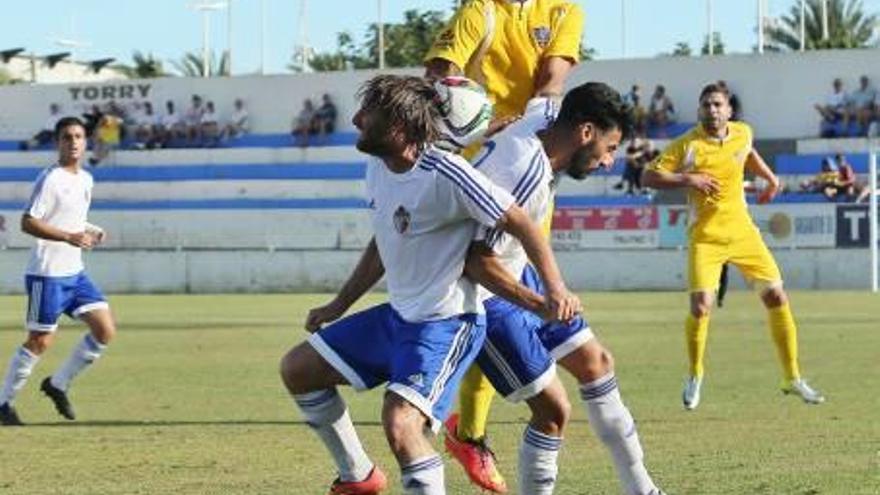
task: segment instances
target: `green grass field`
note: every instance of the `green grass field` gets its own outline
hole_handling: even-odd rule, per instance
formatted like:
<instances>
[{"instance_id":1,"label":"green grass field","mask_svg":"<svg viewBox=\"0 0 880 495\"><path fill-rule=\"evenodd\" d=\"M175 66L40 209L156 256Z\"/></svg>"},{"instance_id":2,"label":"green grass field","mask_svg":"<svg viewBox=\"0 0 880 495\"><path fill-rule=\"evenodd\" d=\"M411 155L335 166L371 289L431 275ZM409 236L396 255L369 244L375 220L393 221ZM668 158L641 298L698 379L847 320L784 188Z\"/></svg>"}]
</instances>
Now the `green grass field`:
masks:
<instances>
[{"instance_id":1,"label":"green grass field","mask_svg":"<svg viewBox=\"0 0 880 495\"><path fill-rule=\"evenodd\" d=\"M55 345L40 364L16 403L26 428L0 428L0 494L323 494L334 476L328 456L298 417L277 376L280 355L305 336L300 326L310 305L326 300L326 295L222 295L214 296L112 296L121 333L102 360L79 379L71 393L81 419L64 423L37 390L39 381L59 364L82 332L81 326L65 320ZM703 401L697 412L683 412L679 397L685 363L681 324L687 299L681 293L586 293L584 299L591 325L615 354L624 397L638 421L648 463L655 478L671 494L880 494L880 298L863 293L803 292L792 294L799 323L804 375L829 398L825 405L811 407L778 392L778 367L759 304L752 293L734 292L723 310L716 312L711 327ZM575 412L562 452L558 494L617 494L616 480L606 454L587 426L584 412L572 393ZM392 493L398 493L398 472L388 451L378 422L381 391L346 396L368 451L392 478ZM489 429L505 475L514 484L517 445L528 413L524 405L510 405L497 400ZM24 297L0 297L0 364L4 373L11 353L21 341ZM479 493L468 485L459 467L449 462L445 471L450 494Z\"/></svg>"}]
</instances>

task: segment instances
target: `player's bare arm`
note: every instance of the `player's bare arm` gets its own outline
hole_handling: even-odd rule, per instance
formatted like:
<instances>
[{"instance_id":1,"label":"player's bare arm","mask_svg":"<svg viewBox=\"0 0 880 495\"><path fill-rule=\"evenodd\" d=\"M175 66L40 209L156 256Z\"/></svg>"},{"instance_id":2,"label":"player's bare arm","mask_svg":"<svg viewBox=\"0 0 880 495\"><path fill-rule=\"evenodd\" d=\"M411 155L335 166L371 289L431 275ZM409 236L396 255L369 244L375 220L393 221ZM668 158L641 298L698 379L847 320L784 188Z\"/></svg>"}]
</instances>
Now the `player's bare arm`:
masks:
<instances>
[{"instance_id":1,"label":"player's bare arm","mask_svg":"<svg viewBox=\"0 0 880 495\"><path fill-rule=\"evenodd\" d=\"M759 177L765 180L767 185L760 193L758 197L758 202L762 204L772 201L780 189L780 182L778 178L756 150L752 149L748 155L745 164L746 168Z\"/></svg>"},{"instance_id":2,"label":"player's bare arm","mask_svg":"<svg viewBox=\"0 0 880 495\"><path fill-rule=\"evenodd\" d=\"M553 56L542 59L535 80L535 89L534 96L539 97L561 97L564 91L564 84L567 77L574 65L573 61L564 57Z\"/></svg>"},{"instance_id":3,"label":"player's bare arm","mask_svg":"<svg viewBox=\"0 0 880 495\"><path fill-rule=\"evenodd\" d=\"M322 325L339 319L349 308L378 282L386 271L379 255L375 239L371 239L355 268L335 298L327 304L310 310L308 314L305 326L307 331L314 332L320 329Z\"/></svg>"},{"instance_id":4,"label":"player's bare arm","mask_svg":"<svg viewBox=\"0 0 880 495\"><path fill-rule=\"evenodd\" d=\"M425 77L431 79L441 79L448 76L455 76L462 75L462 70L454 63L443 58L435 57L425 63Z\"/></svg>"},{"instance_id":5,"label":"player's bare arm","mask_svg":"<svg viewBox=\"0 0 880 495\"><path fill-rule=\"evenodd\" d=\"M718 193L720 189L720 185L716 179L710 175L699 173L674 173L650 169L646 169L642 176L642 183L648 187L656 189L672 189L686 187L694 188L706 195L713 195Z\"/></svg>"},{"instance_id":6,"label":"player's bare arm","mask_svg":"<svg viewBox=\"0 0 880 495\"><path fill-rule=\"evenodd\" d=\"M551 319L555 316L547 314L546 301L543 297L519 282L504 266L492 250L484 242L477 242L470 246L466 260L465 269L465 275L473 281L483 286L494 294L525 309L541 315L547 319Z\"/></svg>"},{"instance_id":7,"label":"player's bare arm","mask_svg":"<svg viewBox=\"0 0 880 495\"><path fill-rule=\"evenodd\" d=\"M73 246L85 249L89 249L95 245L95 241L94 237L86 232L68 232L52 226L47 223L28 214L23 214L21 221L21 227L22 231L35 237L47 240L65 242Z\"/></svg>"},{"instance_id":8,"label":"player's bare arm","mask_svg":"<svg viewBox=\"0 0 880 495\"><path fill-rule=\"evenodd\" d=\"M538 272L546 288L546 303L554 318L561 321L569 320L582 310L580 300L566 288L554 256L548 242L538 226L532 222L527 213L519 206L513 205L505 213L498 223L497 227L514 236L520 241L528 257Z\"/></svg>"}]
</instances>

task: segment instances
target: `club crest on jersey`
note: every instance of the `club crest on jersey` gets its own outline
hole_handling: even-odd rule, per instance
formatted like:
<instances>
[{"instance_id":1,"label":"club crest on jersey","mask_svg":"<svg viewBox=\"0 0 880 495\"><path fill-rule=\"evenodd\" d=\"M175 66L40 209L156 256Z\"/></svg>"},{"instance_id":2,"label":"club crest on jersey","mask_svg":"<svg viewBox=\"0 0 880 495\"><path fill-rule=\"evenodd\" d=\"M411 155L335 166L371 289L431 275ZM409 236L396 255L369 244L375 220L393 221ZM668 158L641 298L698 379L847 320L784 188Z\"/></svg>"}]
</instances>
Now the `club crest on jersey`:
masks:
<instances>
[{"instance_id":1,"label":"club crest on jersey","mask_svg":"<svg viewBox=\"0 0 880 495\"><path fill-rule=\"evenodd\" d=\"M533 29L532 31L534 39L538 46L542 48L546 48L550 41L551 36L551 32L549 28L545 26L541 26Z\"/></svg>"},{"instance_id":2,"label":"club crest on jersey","mask_svg":"<svg viewBox=\"0 0 880 495\"><path fill-rule=\"evenodd\" d=\"M399 206L397 210L394 212L393 219L394 225L396 230L401 234L405 233L409 229L411 218L410 214L403 206Z\"/></svg>"}]
</instances>

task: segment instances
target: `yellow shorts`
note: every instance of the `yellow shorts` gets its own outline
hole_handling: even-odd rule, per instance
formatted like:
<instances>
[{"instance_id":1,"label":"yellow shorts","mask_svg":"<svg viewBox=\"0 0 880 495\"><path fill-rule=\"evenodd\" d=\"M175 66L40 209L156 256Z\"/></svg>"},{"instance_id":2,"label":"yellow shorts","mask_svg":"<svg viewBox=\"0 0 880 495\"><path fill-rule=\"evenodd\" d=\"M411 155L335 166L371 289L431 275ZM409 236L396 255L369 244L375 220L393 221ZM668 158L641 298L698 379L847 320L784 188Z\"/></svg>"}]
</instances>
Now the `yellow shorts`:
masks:
<instances>
[{"instance_id":1,"label":"yellow shorts","mask_svg":"<svg viewBox=\"0 0 880 495\"><path fill-rule=\"evenodd\" d=\"M729 242L711 242L693 241L689 243L688 270L689 292L713 292L718 289L721 270L724 263L729 263L737 267L748 281L761 288L775 287L782 284L781 273L771 253L764 242L757 228L751 227L745 230L743 235Z\"/></svg>"}]
</instances>

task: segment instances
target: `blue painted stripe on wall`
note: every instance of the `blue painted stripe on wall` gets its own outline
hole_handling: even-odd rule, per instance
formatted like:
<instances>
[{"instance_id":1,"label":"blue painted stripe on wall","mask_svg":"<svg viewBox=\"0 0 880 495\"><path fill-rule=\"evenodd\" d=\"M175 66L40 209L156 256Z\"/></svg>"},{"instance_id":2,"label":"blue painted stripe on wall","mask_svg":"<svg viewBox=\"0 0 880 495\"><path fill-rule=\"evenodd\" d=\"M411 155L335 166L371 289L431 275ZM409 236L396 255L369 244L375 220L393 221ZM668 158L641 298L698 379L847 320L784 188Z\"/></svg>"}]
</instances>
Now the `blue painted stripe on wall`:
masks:
<instances>
[{"instance_id":1,"label":"blue painted stripe on wall","mask_svg":"<svg viewBox=\"0 0 880 495\"><path fill-rule=\"evenodd\" d=\"M329 198L307 199L259 199L238 198L234 199L175 200L126 201L93 201L91 210L129 210L133 211L144 210L237 210L266 209L366 209L366 204L362 198ZM21 210L24 206L24 202L6 201L0 201L0 209L9 210Z\"/></svg>"},{"instance_id":2,"label":"blue painted stripe on wall","mask_svg":"<svg viewBox=\"0 0 880 495\"><path fill-rule=\"evenodd\" d=\"M269 164L200 165L158 166L126 166L89 169L97 182L149 182L215 180L359 180L365 178L366 162L349 162L347 163L303 163ZM38 167L0 167L0 182L33 182L43 169Z\"/></svg>"}]
</instances>

